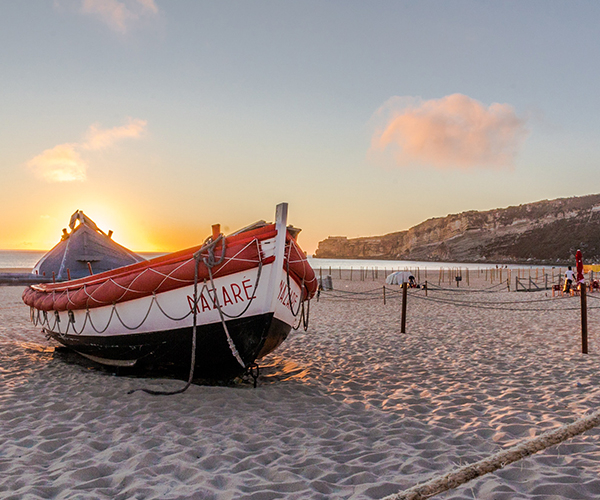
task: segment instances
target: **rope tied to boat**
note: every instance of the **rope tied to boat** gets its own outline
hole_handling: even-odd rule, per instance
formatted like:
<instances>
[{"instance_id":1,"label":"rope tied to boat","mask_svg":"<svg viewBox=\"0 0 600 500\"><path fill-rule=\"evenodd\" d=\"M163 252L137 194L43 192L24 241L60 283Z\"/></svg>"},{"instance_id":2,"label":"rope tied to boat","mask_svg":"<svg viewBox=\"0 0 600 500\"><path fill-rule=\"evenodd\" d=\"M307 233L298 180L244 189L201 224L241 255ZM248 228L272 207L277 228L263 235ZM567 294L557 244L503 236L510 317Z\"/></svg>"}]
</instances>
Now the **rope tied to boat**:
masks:
<instances>
[{"instance_id":1,"label":"rope tied to boat","mask_svg":"<svg viewBox=\"0 0 600 500\"><path fill-rule=\"evenodd\" d=\"M187 382L182 388L172 391L165 391L153 390L145 388L132 389L126 394L131 394L137 391L142 391L152 395L176 395L184 392L191 386L194 377L196 353L197 335L197 306L199 301L198 288L198 268L200 261L200 256L195 254L194 257L195 262L194 271L193 305L192 345L191 350L190 369Z\"/></svg>"},{"instance_id":2,"label":"rope tied to boat","mask_svg":"<svg viewBox=\"0 0 600 500\"><path fill-rule=\"evenodd\" d=\"M212 268L219 265L224 261L225 257L226 248L224 235L222 233L216 238L210 237L206 239L203 245L193 256L195 262L194 269L194 278L192 308L193 314L191 355L190 364L190 369L188 379L184 387L173 391L160 391L143 388L135 389L128 391L128 395L139 390L152 395L173 395L183 393L189 388L192 383L194 375L196 360L197 332L197 325L198 305L200 300L200 296L206 287L205 282L200 295L198 292L198 269L201 261L207 267L214 294L213 302L219 312L222 324L226 334L229 347L232 353L240 365L244 368L246 367L237 350L228 330L218 299L214 285L212 273ZM222 242L222 253L219 259L217 260L214 252L215 248L219 242ZM202 253L206 251L206 255Z\"/></svg>"},{"instance_id":3,"label":"rope tied to boat","mask_svg":"<svg viewBox=\"0 0 600 500\"><path fill-rule=\"evenodd\" d=\"M225 239L222 233L215 239L210 235L201 248L193 255L197 262L201 257L204 264L208 268L209 277L213 292L213 297L211 297L213 304L219 312L219 316L224 330L230 351L242 368L247 368L239 353L230 335L218 297L213 279L212 268L222 263L225 258ZM215 258L214 250L216 246L222 240L222 254L218 261ZM194 307L194 324L196 320L197 308L197 303L195 300ZM202 254L206 251L206 255ZM260 277L260 271L258 276Z\"/></svg>"}]
</instances>

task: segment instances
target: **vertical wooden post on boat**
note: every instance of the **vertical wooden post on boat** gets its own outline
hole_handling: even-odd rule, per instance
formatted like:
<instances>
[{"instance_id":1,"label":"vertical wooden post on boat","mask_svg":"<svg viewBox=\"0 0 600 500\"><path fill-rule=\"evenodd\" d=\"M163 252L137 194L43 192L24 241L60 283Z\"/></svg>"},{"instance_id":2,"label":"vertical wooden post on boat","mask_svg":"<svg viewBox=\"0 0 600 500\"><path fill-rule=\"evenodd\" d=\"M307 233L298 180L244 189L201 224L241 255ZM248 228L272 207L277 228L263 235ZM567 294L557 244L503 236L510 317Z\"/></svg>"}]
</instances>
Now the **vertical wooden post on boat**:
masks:
<instances>
[{"instance_id":1,"label":"vertical wooden post on boat","mask_svg":"<svg viewBox=\"0 0 600 500\"><path fill-rule=\"evenodd\" d=\"M428 294L428 283L426 279L424 287L425 295L426 297Z\"/></svg>"},{"instance_id":2,"label":"vertical wooden post on boat","mask_svg":"<svg viewBox=\"0 0 600 500\"><path fill-rule=\"evenodd\" d=\"M339 277L341 281L342 278L341 265L339 268Z\"/></svg>"},{"instance_id":3,"label":"vertical wooden post on boat","mask_svg":"<svg viewBox=\"0 0 600 500\"><path fill-rule=\"evenodd\" d=\"M507 276L506 282L507 286L507 291L510 291L510 280Z\"/></svg>"},{"instance_id":4,"label":"vertical wooden post on boat","mask_svg":"<svg viewBox=\"0 0 600 500\"><path fill-rule=\"evenodd\" d=\"M402 303L401 326L401 333L406 333L406 320L407 298L407 284L405 281L402 285Z\"/></svg>"},{"instance_id":5,"label":"vertical wooden post on boat","mask_svg":"<svg viewBox=\"0 0 600 500\"><path fill-rule=\"evenodd\" d=\"M319 277L322 282L322 267L319 267Z\"/></svg>"},{"instance_id":6,"label":"vertical wooden post on boat","mask_svg":"<svg viewBox=\"0 0 600 500\"><path fill-rule=\"evenodd\" d=\"M588 351L588 339L587 316L587 306L586 287L585 283L580 283L581 310L581 318L582 340L582 353L587 355Z\"/></svg>"},{"instance_id":7,"label":"vertical wooden post on boat","mask_svg":"<svg viewBox=\"0 0 600 500\"><path fill-rule=\"evenodd\" d=\"M54 270L52 273L52 277L53 283L56 283L55 274Z\"/></svg>"},{"instance_id":8,"label":"vertical wooden post on boat","mask_svg":"<svg viewBox=\"0 0 600 500\"><path fill-rule=\"evenodd\" d=\"M351 265L350 270L350 279L352 282L352 279L353 269Z\"/></svg>"},{"instance_id":9,"label":"vertical wooden post on boat","mask_svg":"<svg viewBox=\"0 0 600 500\"><path fill-rule=\"evenodd\" d=\"M67 276L68 280L71 280L71 277L70 270L71 269L67 268Z\"/></svg>"},{"instance_id":10,"label":"vertical wooden post on boat","mask_svg":"<svg viewBox=\"0 0 600 500\"><path fill-rule=\"evenodd\" d=\"M277 306L278 296L277 290L279 289L281 281L284 276L285 268L284 264L285 258L285 248L287 237L288 204L284 202L276 205L275 222L275 226L277 233L274 251L275 260L269 281L267 285L267 292L265 296L267 301L265 305L269 311L275 311Z\"/></svg>"},{"instance_id":11,"label":"vertical wooden post on boat","mask_svg":"<svg viewBox=\"0 0 600 500\"><path fill-rule=\"evenodd\" d=\"M220 224L215 224L211 226L212 230L212 240L215 241L219 237L221 233L220 228Z\"/></svg>"},{"instance_id":12,"label":"vertical wooden post on boat","mask_svg":"<svg viewBox=\"0 0 600 500\"><path fill-rule=\"evenodd\" d=\"M383 289L383 302L385 306L386 304L386 289L384 284Z\"/></svg>"},{"instance_id":13,"label":"vertical wooden post on boat","mask_svg":"<svg viewBox=\"0 0 600 500\"><path fill-rule=\"evenodd\" d=\"M329 274L331 277L331 266L329 266Z\"/></svg>"},{"instance_id":14,"label":"vertical wooden post on boat","mask_svg":"<svg viewBox=\"0 0 600 500\"><path fill-rule=\"evenodd\" d=\"M94 274L93 273L92 267L90 262L88 261L87 260L87 265L90 275Z\"/></svg>"}]
</instances>

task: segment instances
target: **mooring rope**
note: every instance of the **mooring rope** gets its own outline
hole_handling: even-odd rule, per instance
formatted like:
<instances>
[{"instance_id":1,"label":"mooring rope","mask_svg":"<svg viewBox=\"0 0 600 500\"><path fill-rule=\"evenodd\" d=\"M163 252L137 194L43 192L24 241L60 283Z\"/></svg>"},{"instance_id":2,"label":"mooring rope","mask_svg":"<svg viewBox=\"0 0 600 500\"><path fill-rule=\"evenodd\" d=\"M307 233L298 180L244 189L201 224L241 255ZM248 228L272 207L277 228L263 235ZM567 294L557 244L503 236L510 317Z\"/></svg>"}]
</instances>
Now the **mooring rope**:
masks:
<instances>
[{"instance_id":1,"label":"mooring rope","mask_svg":"<svg viewBox=\"0 0 600 500\"><path fill-rule=\"evenodd\" d=\"M191 350L190 369L187 382L182 388L172 391L161 391L142 388L130 390L127 394L131 394L139 390L152 395L173 395L185 392L191 385L194 377L195 367L197 340L197 318L199 298L198 291L198 270L201 257L203 262L207 266L212 284L212 277L211 268L222 263L225 257L225 239L221 233L214 241L210 236L205 242L200 250L194 254L195 265L194 270L193 301L193 308L192 343ZM221 239L223 241L221 258L216 262L214 258L214 248ZM209 258L202 257L202 251L208 248ZM221 319L224 324L224 320L221 314ZM227 330L226 331L229 340L229 334ZM205 284L201 293L204 291Z\"/></svg>"},{"instance_id":2,"label":"mooring rope","mask_svg":"<svg viewBox=\"0 0 600 500\"><path fill-rule=\"evenodd\" d=\"M135 389L128 391L128 395L138 391L142 391L152 395L175 395L185 392L190 386L193 380L195 369L196 350L197 340L197 307L199 299L198 296L198 268L200 259L198 251L198 257L194 256L195 260L194 273L193 304L193 314L192 337L191 355L190 364L190 369L187 382L182 388L171 391L163 391L144 388Z\"/></svg>"},{"instance_id":3,"label":"mooring rope","mask_svg":"<svg viewBox=\"0 0 600 500\"><path fill-rule=\"evenodd\" d=\"M502 468L509 464L522 459L553 446L595 427L600 424L600 410L587 416L582 417L571 423L562 426L556 429L545 432L534 438L529 439L517 445L474 463L460 467L442 476L436 477L424 483L415 485L407 490L386 497L381 500L423 500L460 486L471 480Z\"/></svg>"}]
</instances>

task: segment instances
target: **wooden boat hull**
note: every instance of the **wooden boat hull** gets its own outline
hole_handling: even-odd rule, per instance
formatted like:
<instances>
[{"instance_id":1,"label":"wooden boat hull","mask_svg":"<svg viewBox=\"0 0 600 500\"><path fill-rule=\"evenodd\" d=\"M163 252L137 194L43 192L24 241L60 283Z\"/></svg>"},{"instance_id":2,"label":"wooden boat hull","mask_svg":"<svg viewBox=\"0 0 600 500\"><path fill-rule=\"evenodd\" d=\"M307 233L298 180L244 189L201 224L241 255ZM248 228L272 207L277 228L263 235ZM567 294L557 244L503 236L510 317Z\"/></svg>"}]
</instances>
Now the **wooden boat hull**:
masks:
<instances>
[{"instance_id":1,"label":"wooden boat hull","mask_svg":"<svg viewBox=\"0 0 600 500\"><path fill-rule=\"evenodd\" d=\"M208 264L204 252L195 248L85 278L62 283L33 285L23 292L23 299L31 308L31 322L41 326L47 335L62 344L99 363L111 366L134 367L150 367L157 364L190 367L193 332L196 331L196 375L206 378L231 378L242 372L257 359L274 350L301 321L303 301L311 298L316 290L316 280L304 254L296 244L294 232L288 232L286 225L287 206L279 205L277 224L265 225L218 240L213 253L223 255L218 263Z\"/></svg>"},{"instance_id":2,"label":"wooden boat hull","mask_svg":"<svg viewBox=\"0 0 600 500\"><path fill-rule=\"evenodd\" d=\"M56 332L48 332L49 336L65 346L94 361L108 366L123 367L134 367L141 370L147 370L157 366L186 370L190 367L192 339L192 327L139 334L127 334L108 337L97 336L61 335ZM288 336L292 327L268 313L254 316L230 320L226 322L229 333L242 359L247 366L264 355L261 351L269 345L268 353L281 344ZM221 322L197 326L196 355L196 375L201 378L230 379L243 373L244 369L232 355L224 334Z\"/></svg>"}]
</instances>

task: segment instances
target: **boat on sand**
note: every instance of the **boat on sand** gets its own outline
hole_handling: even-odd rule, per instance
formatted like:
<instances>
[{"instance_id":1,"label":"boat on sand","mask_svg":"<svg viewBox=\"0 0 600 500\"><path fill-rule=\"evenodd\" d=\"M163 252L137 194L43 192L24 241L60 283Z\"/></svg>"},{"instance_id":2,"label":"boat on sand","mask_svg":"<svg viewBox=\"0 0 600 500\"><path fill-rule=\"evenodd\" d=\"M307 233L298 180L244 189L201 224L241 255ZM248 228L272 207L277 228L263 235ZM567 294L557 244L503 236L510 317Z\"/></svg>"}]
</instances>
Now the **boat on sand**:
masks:
<instances>
[{"instance_id":1,"label":"boat on sand","mask_svg":"<svg viewBox=\"0 0 600 500\"><path fill-rule=\"evenodd\" d=\"M315 275L297 241L298 229L287 226L287 203L277 205L275 223L258 222L227 236L222 235L218 225L213 226L213 233L202 245L105 272L63 282L30 285L23 293L23 301L30 306L31 318L48 336L94 361L105 365L127 367L154 366L158 363L189 367L192 358L197 376L218 379L232 378L242 373L258 359L271 352L285 340L292 328L297 328L305 317L305 302L311 299L318 287Z\"/></svg>"}]
</instances>

